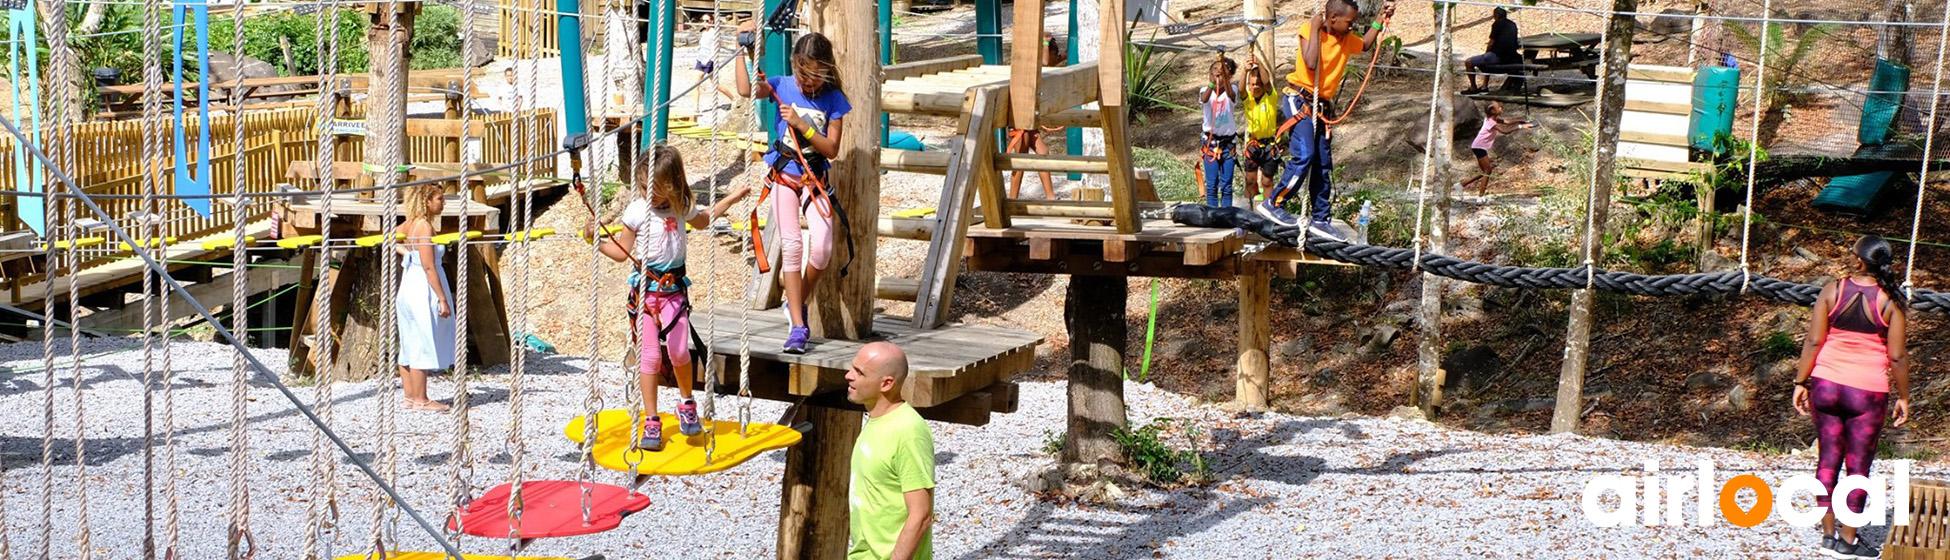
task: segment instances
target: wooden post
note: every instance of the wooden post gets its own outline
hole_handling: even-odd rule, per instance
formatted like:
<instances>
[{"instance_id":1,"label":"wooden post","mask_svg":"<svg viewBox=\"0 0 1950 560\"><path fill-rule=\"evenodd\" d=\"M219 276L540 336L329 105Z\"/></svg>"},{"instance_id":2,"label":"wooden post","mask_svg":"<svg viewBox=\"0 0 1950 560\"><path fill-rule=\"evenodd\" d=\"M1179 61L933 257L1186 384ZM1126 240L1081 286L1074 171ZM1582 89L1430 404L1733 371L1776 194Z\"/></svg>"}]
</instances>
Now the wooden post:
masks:
<instances>
[{"instance_id":1,"label":"wooden post","mask_svg":"<svg viewBox=\"0 0 1950 560\"><path fill-rule=\"evenodd\" d=\"M879 203L879 147L878 120L881 90L878 37L874 32L877 14L873 0L823 0L813 5L819 17L814 26L834 41L838 70L845 95L854 106L850 118L843 119L841 144L830 173L830 185L836 204L847 214L847 224L834 223L833 258L811 295L810 327L815 338L860 339L870 336L875 300L877 230Z\"/></svg>"},{"instance_id":2,"label":"wooden post","mask_svg":"<svg viewBox=\"0 0 1950 560\"><path fill-rule=\"evenodd\" d=\"M1242 409L1261 410L1267 406L1270 398L1270 377L1269 364L1271 304L1270 284L1271 267L1264 263L1242 259L1241 274L1237 279L1239 291L1239 353L1234 402Z\"/></svg>"},{"instance_id":3,"label":"wooden post","mask_svg":"<svg viewBox=\"0 0 1950 560\"><path fill-rule=\"evenodd\" d=\"M461 111L465 110L467 92L460 92L460 84L450 81L447 88L453 91L445 95L445 109L442 117L449 120L458 120L461 116ZM471 131L463 129L458 136L443 138L443 153L447 162L462 163L462 145Z\"/></svg>"},{"instance_id":4,"label":"wooden post","mask_svg":"<svg viewBox=\"0 0 1950 560\"><path fill-rule=\"evenodd\" d=\"M1099 5L1101 42L1098 62L1100 109L1103 119L1104 147L1109 169L1109 182L1115 229L1121 233L1135 233L1143 228L1138 214L1132 158L1127 132L1128 108L1126 104L1124 86L1124 50L1126 46L1124 0L1100 0Z\"/></svg>"},{"instance_id":5,"label":"wooden post","mask_svg":"<svg viewBox=\"0 0 1950 560\"><path fill-rule=\"evenodd\" d=\"M1272 26L1275 18L1272 0L1244 0L1244 11L1248 33L1252 32L1255 26ZM1275 47L1276 31L1269 29L1256 37L1253 46L1254 54L1258 54L1267 65L1276 66L1280 61L1275 58ZM1269 74L1274 68L1268 68Z\"/></svg>"},{"instance_id":6,"label":"wooden post","mask_svg":"<svg viewBox=\"0 0 1950 560\"><path fill-rule=\"evenodd\" d=\"M1450 85L1456 84L1453 59L1453 34L1440 22L1453 20L1454 3L1443 3L1437 23L1438 36L1435 60L1437 81L1433 98L1435 117L1430 124L1432 136L1427 144L1428 160L1423 179L1432 196L1426 250L1438 253L1445 252L1450 203L1451 163L1454 143L1455 111ZM1441 361L1446 347L1442 331L1443 301L1449 280L1424 271L1421 280L1420 334L1418 346L1418 390L1411 393L1414 404L1420 407L1427 418L1434 418L1441 403L1441 389L1444 379Z\"/></svg>"},{"instance_id":7,"label":"wooden post","mask_svg":"<svg viewBox=\"0 0 1950 560\"><path fill-rule=\"evenodd\" d=\"M1600 80L1598 123L1593 181L1590 187L1593 191L1590 223L1601 227L1606 221L1614 178L1614 162L1624 101L1624 94L1635 22L1629 14L1637 11L1638 0L1613 0L1613 14L1609 23L1603 73ZM1555 433L1576 431L1580 420L1583 385L1590 348L1591 312L1594 296L1592 290L1582 289L1573 293L1564 353L1551 429ZM1603 232L1587 232L1586 262L1598 262L1603 256Z\"/></svg>"},{"instance_id":8,"label":"wooden post","mask_svg":"<svg viewBox=\"0 0 1950 560\"><path fill-rule=\"evenodd\" d=\"M777 557L781 560L813 560L845 557L848 545L849 519L850 457L863 422L861 413L818 406L808 406L807 415L814 428L805 439L787 450L777 541Z\"/></svg>"},{"instance_id":9,"label":"wooden post","mask_svg":"<svg viewBox=\"0 0 1950 560\"><path fill-rule=\"evenodd\" d=\"M1127 346L1126 307L1129 281L1126 277L1073 275L1069 277L1064 316L1071 343L1071 361L1068 370L1068 424L1062 456L1064 462L1072 464L1096 464L1102 461L1121 462L1121 450L1111 436L1114 431L1127 426L1123 381L1123 359Z\"/></svg>"},{"instance_id":10,"label":"wooden post","mask_svg":"<svg viewBox=\"0 0 1950 560\"><path fill-rule=\"evenodd\" d=\"M1016 100L1011 111L1011 127L1020 130L1036 130L1037 105L1035 101L1042 67L1043 49L1041 44L1044 27L1042 0L1016 0L1014 4L1013 39L1010 54L1011 73L1010 88L1010 97Z\"/></svg>"},{"instance_id":11,"label":"wooden post","mask_svg":"<svg viewBox=\"0 0 1950 560\"><path fill-rule=\"evenodd\" d=\"M298 75L294 60L292 48L288 36L280 35L279 38L280 49L284 66L284 76L291 76ZM242 14L241 10L236 13Z\"/></svg>"}]
</instances>

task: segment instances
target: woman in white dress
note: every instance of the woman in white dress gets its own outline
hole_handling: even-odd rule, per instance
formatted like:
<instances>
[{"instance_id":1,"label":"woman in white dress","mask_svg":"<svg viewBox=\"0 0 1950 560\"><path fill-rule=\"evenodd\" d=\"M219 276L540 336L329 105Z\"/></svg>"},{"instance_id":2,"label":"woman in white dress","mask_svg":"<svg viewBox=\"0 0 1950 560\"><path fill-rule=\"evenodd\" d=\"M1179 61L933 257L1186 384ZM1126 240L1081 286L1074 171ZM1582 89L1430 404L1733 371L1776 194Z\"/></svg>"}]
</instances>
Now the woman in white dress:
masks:
<instances>
[{"instance_id":1,"label":"woman in white dress","mask_svg":"<svg viewBox=\"0 0 1950 560\"><path fill-rule=\"evenodd\" d=\"M432 243L444 205L443 191L437 186L409 188L405 195L407 218L401 229L405 240L398 247L402 268L397 297L397 322L400 345L398 363L405 394L405 407L410 410L446 411L449 406L429 399L427 392L427 372L452 368L455 354L455 329L447 279L442 266L446 247Z\"/></svg>"}]
</instances>

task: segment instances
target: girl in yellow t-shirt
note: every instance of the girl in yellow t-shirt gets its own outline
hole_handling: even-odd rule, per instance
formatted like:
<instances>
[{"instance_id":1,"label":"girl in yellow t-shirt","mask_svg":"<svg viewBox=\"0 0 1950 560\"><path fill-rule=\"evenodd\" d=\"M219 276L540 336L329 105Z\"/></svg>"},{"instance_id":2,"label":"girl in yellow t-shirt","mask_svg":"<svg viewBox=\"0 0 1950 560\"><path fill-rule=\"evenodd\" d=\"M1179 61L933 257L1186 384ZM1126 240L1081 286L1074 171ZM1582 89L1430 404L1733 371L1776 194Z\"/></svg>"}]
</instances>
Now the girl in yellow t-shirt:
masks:
<instances>
[{"instance_id":1,"label":"girl in yellow t-shirt","mask_svg":"<svg viewBox=\"0 0 1950 560\"><path fill-rule=\"evenodd\" d=\"M1245 94L1241 102L1246 132L1245 153L1241 164L1246 175L1242 188L1242 194L1248 205L1257 204L1261 192L1271 192L1280 175L1283 163L1283 153L1278 147L1279 97L1273 90L1271 73L1258 54L1254 53L1248 60L1245 70Z\"/></svg>"}]
</instances>

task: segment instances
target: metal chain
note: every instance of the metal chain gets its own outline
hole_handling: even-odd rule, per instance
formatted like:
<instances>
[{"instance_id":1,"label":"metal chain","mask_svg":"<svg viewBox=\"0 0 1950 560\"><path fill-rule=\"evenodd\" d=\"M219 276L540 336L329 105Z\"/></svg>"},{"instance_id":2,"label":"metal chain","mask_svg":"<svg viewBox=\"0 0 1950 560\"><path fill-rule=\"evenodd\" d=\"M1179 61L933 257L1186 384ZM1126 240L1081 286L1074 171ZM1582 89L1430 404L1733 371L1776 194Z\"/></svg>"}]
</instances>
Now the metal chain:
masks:
<instances>
[{"instance_id":1,"label":"metal chain","mask_svg":"<svg viewBox=\"0 0 1950 560\"><path fill-rule=\"evenodd\" d=\"M473 201L468 173L475 162L474 152L463 145L460 156L461 169L460 174L461 235L456 246L456 271L453 311L455 320L454 375L456 387L453 403L455 450L449 461L449 475L450 496L454 506L453 521L448 537L458 549L464 534L462 514L472 500L472 485L473 465L469 395L470 370L468 366L470 253L466 233L472 221L468 217ZM475 39L476 0L459 0L462 13L461 34L463 61L472 61L479 54ZM463 72L461 80L461 129L471 137L473 109L472 102L473 72Z\"/></svg>"},{"instance_id":2,"label":"metal chain","mask_svg":"<svg viewBox=\"0 0 1950 560\"><path fill-rule=\"evenodd\" d=\"M314 372L314 407L321 422L330 427L333 417L333 383L331 379L335 339L331 332L332 294L336 278L331 261L334 251L320 248L315 256L314 300L311 304L315 322L311 347ZM337 76L339 61L339 0L327 0L317 16L319 65L319 98L315 162L315 169L330 169L336 150L336 136L330 131L340 94ZM334 549L338 521L336 463L331 457L329 438L324 429L313 433L311 457L314 483L307 511L307 528L303 550L314 558L330 556L319 549ZM317 188L322 192L319 215L329 221L332 216L335 182L330 174L319 173ZM329 245L332 239L332 227L321 228L321 245Z\"/></svg>"}]
</instances>

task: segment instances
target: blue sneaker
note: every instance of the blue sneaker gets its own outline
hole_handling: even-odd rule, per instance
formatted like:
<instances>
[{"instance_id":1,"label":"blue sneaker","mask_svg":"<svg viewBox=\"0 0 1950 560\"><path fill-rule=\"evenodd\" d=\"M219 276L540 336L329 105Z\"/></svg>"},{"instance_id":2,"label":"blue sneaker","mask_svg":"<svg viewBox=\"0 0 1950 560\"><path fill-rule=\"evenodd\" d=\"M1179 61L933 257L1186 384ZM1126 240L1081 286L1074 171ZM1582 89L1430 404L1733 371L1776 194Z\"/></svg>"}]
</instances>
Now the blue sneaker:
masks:
<instances>
[{"instance_id":1,"label":"blue sneaker","mask_svg":"<svg viewBox=\"0 0 1950 560\"><path fill-rule=\"evenodd\" d=\"M1323 238L1339 242L1346 242L1345 238L1330 221L1323 220L1312 222L1309 226L1309 235Z\"/></svg>"},{"instance_id":2,"label":"blue sneaker","mask_svg":"<svg viewBox=\"0 0 1950 560\"><path fill-rule=\"evenodd\" d=\"M1300 222L1298 218L1269 200L1253 206L1255 213L1280 225L1289 226L1297 226Z\"/></svg>"},{"instance_id":3,"label":"blue sneaker","mask_svg":"<svg viewBox=\"0 0 1950 560\"><path fill-rule=\"evenodd\" d=\"M804 327L792 327L784 344L783 351L789 354L805 354L807 345L810 334L809 329Z\"/></svg>"},{"instance_id":4,"label":"blue sneaker","mask_svg":"<svg viewBox=\"0 0 1950 560\"><path fill-rule=\"evenodd\" d=\"M676 415L680 424L680 432L685 436L695 436L701 433L702 429L696 403L692 400L687 399L676 408Z\"/></svg>"},{"instance_id":5,"label":"blue sneaker","mask_svg":"<svg viewBox=\"0 0 1950 560\"><path fill-rule=\"evenodd\" d=\"M641 450L652 452L662 451L664 447L662 436L662 426L660 417L652 415L643 419L641 433L635 447Z\"/></svg>"}]
</instances>

